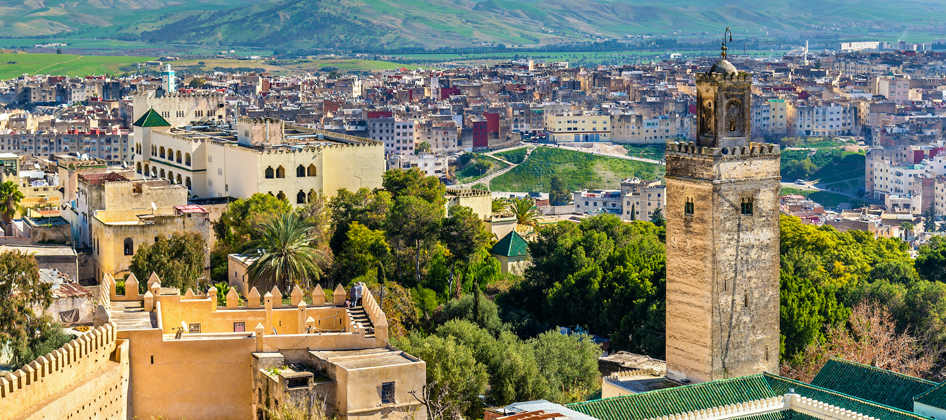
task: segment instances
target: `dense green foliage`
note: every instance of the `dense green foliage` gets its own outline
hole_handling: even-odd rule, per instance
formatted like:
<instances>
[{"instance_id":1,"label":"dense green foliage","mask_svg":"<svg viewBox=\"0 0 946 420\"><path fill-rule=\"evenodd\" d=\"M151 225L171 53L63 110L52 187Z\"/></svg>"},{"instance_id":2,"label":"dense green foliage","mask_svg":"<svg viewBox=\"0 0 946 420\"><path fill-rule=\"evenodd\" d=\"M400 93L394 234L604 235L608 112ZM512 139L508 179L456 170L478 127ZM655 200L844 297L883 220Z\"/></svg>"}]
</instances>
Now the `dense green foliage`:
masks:
<instances>
[{"instance_id":1,"label":"dense green foliage","mask_svg":"<svg viewBox=\"0 0 946 420\"><path fill-rule=\"evenodd\" d=\"M504 174L493 179L490 185L493 191L550 192L552 175L559 176L568 191L597 188L618 188L622 180L629 177L639 177L643 179L656 179L663 174L663 166L575 151L545 147L539 147L534 150L526 161Z\"/></svg>"},{"instance_id":2,"label":"dense green foliage","mask_svg":"<svg viewBox=\"0 0 946 420\"><path fill-rule=\"evenodd\" d=\"M926 280L946 283L946 239L942 236L935 236L926 244L921 247L916 260L916 271Z\"/></svg>"},{"instance_id":3,"label":"dense green foliage","mask_svg":"<svg viewBox=\"0 0 946 420\"><path fill-rule=\"evenodd\" d=\"M508 164L483 154L465 153L458 158L455 172L458 183L468 183L473 181L492 172L506 168Z\"/></svg>"},{"instance_id":4,"label":"dense green foliage","mask_svg":"<svg viewBox=\"0 0 946 420\"><path fill-rule=\"evenodd\" d=\"M21 211L21 207L20 204L25 196L19 189L18 185L12 181L7 181L0 184L0 217L4 222L9 224L17 213Z\"/></svg>"},{"instance_id":5,"label":"dense green foliage","mask_svg":"<svg viewBox=\"0 0 946 420\"><path fill-rule=\"evenodd\" d=\"M660 236L662 229L645 222L624 223L615 215L603 215L586 219L577 225L565 222L539 229L537 239L528 246L534 265L526 271L524 281L505 294L498 297L503 316L521 336L532 336L556 325L580 325L602 335L610 336L613 348L640 352L660 358L664 351L665 252Z\"/></svg>"},{"instance_id":6,"label":"dense green foliage","mask_svg":"<svg viewBox=\"0 0 946 420\"><path fill-rule=\"evenodd\" d=\"M202 285L197 282L204 274L206 252L204 239L200 233L186 233L176 232L170 236L158 236L155 243L138 245L133 256L129 269L139 281L139 293L145 293L148 279L152 272L157 274L163 287L174 287L182 290L189 287L199 290Z\"/></svg>"},{"instance_id":7,"label":"dense green foliage","mask_svg":"<svg viewBox=\"0 0 946 420\"><path fill-rule=\"evenodd\" d=\"M64 333L60 324L46 315L36 315L32 308L37 307L45 311L54 302L50 285L40 281L37 260L31 255L14 251L0 253L0 347L9 348L10 367L15 370L43 355L57 349L73 338Z\"/></svg>"},{"instance_id":8,"label":"dense green foliage","mask_svg":"<svg viewBox=\"0 0 946 420\"><path fill-rule=\"evenodd\" d=\"M549 197L550 204L553 206L567 205L572 201L573 197L572 191L568 190L561 178L557 175L553 175L551 181Z\"/></svg>"}]
</instances>

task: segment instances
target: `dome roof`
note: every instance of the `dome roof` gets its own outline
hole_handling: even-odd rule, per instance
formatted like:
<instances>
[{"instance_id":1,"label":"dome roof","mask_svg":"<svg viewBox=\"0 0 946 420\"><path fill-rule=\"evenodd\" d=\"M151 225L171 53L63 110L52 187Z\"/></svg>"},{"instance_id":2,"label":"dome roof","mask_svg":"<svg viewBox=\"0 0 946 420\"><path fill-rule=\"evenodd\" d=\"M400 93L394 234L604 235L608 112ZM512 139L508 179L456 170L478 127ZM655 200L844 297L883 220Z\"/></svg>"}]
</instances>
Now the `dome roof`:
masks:
<instances>
[{"instance_id":1,"label":"dome roof","mask_svg":"<svg viewBox=\"0 0 946 420\"><path fill-rule=\"evenodd\" d=\"M731 75L738 74L738 72L734 65L728 61L724 58L722 58L713 65L709 72L711 74L716 74Z\"/></svg>"}]
</instances>

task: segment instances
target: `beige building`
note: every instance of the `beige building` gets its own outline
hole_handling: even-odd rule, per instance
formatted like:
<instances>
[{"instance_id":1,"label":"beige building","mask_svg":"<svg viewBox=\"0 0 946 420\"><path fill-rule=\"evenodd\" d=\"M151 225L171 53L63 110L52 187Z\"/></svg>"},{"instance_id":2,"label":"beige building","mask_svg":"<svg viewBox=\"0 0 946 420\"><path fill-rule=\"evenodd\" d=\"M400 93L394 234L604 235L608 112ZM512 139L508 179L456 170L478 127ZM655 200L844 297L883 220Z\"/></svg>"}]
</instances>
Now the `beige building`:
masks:
<instances>
[{"instance_id":1,"label":"beige building","mask_svg":"<svg viewBox=\"0 0 946 420\"><path fill-rule=\"evenodd\" d=\"M664 143L668 140L676 138L688 138L690 133L690 125L687 117L674 114L647 118L639 114L629 115L624 114L611 116L611 141L615 143L628 144L645 144Z\"/></svg>"},{"instance_id":2,"label":"beige building","mask_svg":"<svg viewBox=\"0 0 946 420\"><path fill-rule=\"evenodd\" d=\"M153 112L148 112L136 122L136 147L140 152L140 157L135 163L135 171L145 176L165 179L188 188L192 194L201 197L248 197L256 193L267 193L286 200L293 204L303 204L321 192L331 197L339 189L380 188L385 167L383 143L337 133L288 125L280 120L239 118L233 130L171 128L170 123Z\"/></svg>"},{"instance_id":3,"label":"beige building","mask_svg":"<svg viewBox=\"0 0 946 420\"><path fill-rule=\"evenodd\" d=\"M446 205L447 209L446 214L449 215L449 208L455 206L463 206L471 208L474 214L478 216L481 220L488 221L492 219L492 195L490 191L472 190L465 190L447 189L445 197L447 200Z\"/></svg>"},{"instance_id":4,"label":"beige building","mask_svg":"<svg viewBox=\"0 0 946 420\"><path fill-rule=\"evenodd\" d=\"M167 92L161 96L157 96L157 90L146 90L138 93L132 97L133 105L133 113L131 121L136 121L152 109L174 127L182 127L196 124L226 124L225 107L225 94L220 92L183 93Z\"/></svg>"},{"instance_id":5,"label":"beige building","mask_svg":"<svg viewBox=\"0 0 946 420\"><path fill-rule=\"evenodd\" d=\"M635 178L622 181L621 186L621 193L623 202L623 212L621 216L623 220L639 220L650 221L657 208L666 208L666 186L661 185L660 181L648 181Z\"/></svg>"},{"instance_id":6,"label":"beige building","mask_svg":"<svg viewBox=\"0 0 946 420\"><path fill-rule=\"evenodd\" d=\"M430 144L431 148L430 152L435 154L456 152L460 150L459 138L457 124L453 121L425 120L416 121L413 130L415 148L423 142Z\"/></svg>"},{"instance_id":7,"label":"beige building","mask_svg":"<svg viewBox=\"0 0 946 420\"><path fill-rule=\"evenodd\" d=\"M611 117L608 115L598 115L590 113L580 114L567 113L562 115L546 115L545 120L546 128L551 135L551 140L557 143L584 142L606 142L611 141L611 133L610 129Z\"/></svg>"},{"instance_id":8,"label":"beige building","mask_svg":"<svg viewBox=\"0 0 946 420\"><path fill-rule=\"evenodd\" d=\"M422 420L427 417L422 405L412 396L426 385L426 363L388 345L387 319L369 290L364 293L362 307L345 308L342 304L348 293L340 286L327 296L320 287L305 295L297 286L284 301L281 291L275 288L261 296L255 288L241 298L232 288L224 303L218 301L217 291L211 287L206 294L162 288L158 276L151 275L146 295L138 295L138 278L128 277L125 295L116 294L114 278L105 274L95 319L96 328L18 371L0 377L0 419L90 418L95 419L147 418L237 420L260 418L264 412L289 404L324 403L328 418L371 420L410 418Z\"/></svg>"},{"instance_id":9,"label":"beige building","mask_svg":"<svg viewBox=\"0 0 946 420\"><path fill-rule=\"evenodd\" d=\"M100 278L106 274L117 277L127 272L135 252L144 244L154 244L158 237L169 236L175 233L200 233L205 240L205 267L209 270L209 245L208 240L211 236L209 213L198 205L179 205L181 206L150 208L146 209L138 208L115 210L97 210L90 216L90 239L92 246L91 254L94 264L94 278Z\"/></svg>"}]
</instances>

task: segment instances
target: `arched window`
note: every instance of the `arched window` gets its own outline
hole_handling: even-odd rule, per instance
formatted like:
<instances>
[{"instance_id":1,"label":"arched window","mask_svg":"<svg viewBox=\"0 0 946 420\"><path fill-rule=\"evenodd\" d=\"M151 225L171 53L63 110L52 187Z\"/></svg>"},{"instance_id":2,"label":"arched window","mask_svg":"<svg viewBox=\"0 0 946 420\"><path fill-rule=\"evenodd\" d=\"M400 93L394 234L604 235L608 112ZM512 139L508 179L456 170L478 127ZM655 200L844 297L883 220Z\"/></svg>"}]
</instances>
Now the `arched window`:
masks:
<instances>
[{"instance_id":1,"label":"arched window","mask_svg":"<svg viewBox=\"0 0 946 420\"><path fill-rule=\"evenodd\" d=\"M160 158L165 158L166 152L164 147L163 146L159 148L160 152Z\"/></svg>"},{"instance_id":2,"label":"arched window","mask_svg":"<svg viewBox=\"0 0 946 420\"><path fill-rule=\"evenodd\" d=\"M189 153L185 153L184 157L185 159L185 163L187 166L191 166L191 156Z\"/></svg>"},{"instance_id":3,"label":"arched window","mask_svg":"<svg viewBox=\"0 0 946 420\"><path fill-rule=\"evenodd\" d=\"M176 183L178 184L182 184L182 176L179 174L177 174L176 177Z\"/></svg>"},{"instance_id":4,"label":"arched window","mask_svg":"<svg viewBox=\"0 0 946 420\"><path fill-rule=\"evenodd\" d=\"M283 166L279 166L276 170L276 178L285 178L285 169Z\"/></svg>"},{"instance_id":5,"label":"arched window","mask_svg":"<svg viewBox=\"0 0 946 420\"><path fill-rule=\"evenodd\" d=\"M155 145L152 145L151 151L151 155L154 156L157 154L157 150Z\"/></svg>"},{"instance_id":6,"label":"arched window","mask_svg":"<svg viewBox=\"0 0 946 420\"><path fill-rule=\"evenodd\" d=\"M265 171L265 177L266 179L270 179L274 178L274 171L272 167L267 167Z\"/></svg>"},{"instance_id":7,"label":"arched window","mask_svg":"<svg viewBox=\"0 0 946 420\"><path fill-rule=\"evenodd\" d=\"M170 182L172 185L174 182L174 176L173 172L169 170L167 174L167 178Z\"/></svg>"},{"instance_id":8,"label":"arched window","mask_svg":"<svg viewBox=\"0 0 946 420\"><path fill-rule=\"evenodd\" d=\"M185 180L185 185L189 191L190 190L192 189L191 179L190 177L186 177Z\"/></svg>"},{"instance_id":9,"label":"arched window","mask_svg":"<svg viewBox=\"0 0 946 420\"><path fill-rule=\"evenodd\" d=\"M162 167L162 169L160 169L160 178L165 178L165 171Z\"/></svg>"},{"instance_id":10,"label":"arched window","mask_svg":"<svg viewBox=\"0 0 946 420\"><path fill-rule=\"evenodd\" d=\"M301 189L297 194L297 204L302 204L306 203L306 195Z\"/></svg>"},{"instance_id":11,"label":"arched window","mask_svg":"<svg viewBox=\"0 0 946 420\"><path fill-rule=\"evenodd\" d=\"M176 154L176 162L178 163L182 163L182 153L179 151L177 151Z\"/></svg>"},{"instance_id":12,"label":"arched window","mask_svg":"<svg viewBox=\"0 0 946 420\"><path fill-rule=\"evenodd\" d=\"M314 190L310 189L310 190L307 197L307 201L311 202L313 200L317 198L316 193Z\"/></svg>"},{"instance_id":13,"label":"arched window","mask_svg":"<svg viewBox=\"0 0 946 420\"><path fill-rule=\"evenodd\" d=\"M315 165L314 164L310 164L308 167L307 171L307 175L311 177L317 176L317 169Z\"/></svg>"},{"instance_id":14,"label":"arched window","mask_svg":"<svg viewBox=\"0 0 946 420\"><path fill-rule=\"evenodd\" d=\"M137 162L136 165L136 171L138 174L142 174L142 166L141 162Z\"/></svg>"},{"instance_id":15,"label":"arched window","mask_svg":"<svg viewBox=\"0 0 946 420\"><path fill-rule=\"evenodd\" d=\"M281 200L286 200L286 195L281 191L276 195L276 199L277 198Z\"/></svg>"},{"instance_id":16,"label":"arched window","mask_svg":"<svg viewBox=\"0 0 946 420\"><path fill-rule=\"evenodd\" d=\"M299 165L296 171L297 177L305 177L306 175L306 170L304 166L303 165Z\"/></svg>"},{"instance_id":17,"label":"arched window","mask_svg":"<svg viewBox=\"0 0 946 420\"><path fill-rule=\"evenodd\" d=\"M134 247L133 240L130 238L126 238L124 241L124 254L125 256L129 256L133 255L134 251Z\"/></svg>"}]
</instances>

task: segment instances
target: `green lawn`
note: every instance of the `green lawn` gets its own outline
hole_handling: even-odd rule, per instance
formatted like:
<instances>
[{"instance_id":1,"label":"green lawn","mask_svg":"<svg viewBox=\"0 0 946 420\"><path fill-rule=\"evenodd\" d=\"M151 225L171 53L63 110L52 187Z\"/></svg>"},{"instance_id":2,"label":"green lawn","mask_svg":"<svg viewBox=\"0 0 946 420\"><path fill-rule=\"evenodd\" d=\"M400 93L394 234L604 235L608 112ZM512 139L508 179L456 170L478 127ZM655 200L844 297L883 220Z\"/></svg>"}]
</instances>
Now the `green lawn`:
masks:
<instances>
[{"instance_id":1,"label":"green lawn","mask_svg":"<svg viewBox=\"0 0 946 420\"><path fill-rule=\"evenodd\" d=\"M870 204L865 201L834 193L822 191L815 191L798 189L794 188L784 187L781 190L781 196L792 194L797 195L801 195L818 203L827 209L833 209L842 203L851 203L854 208L858 208Z\"/></svg>"},{"instance_id":2,"label":"green lawn","mask_svg":"<svg viewBox=\"0 0 946 420\"><path fill-rule=\"evenodd\" d=\"M18 77L25 73L30 74L43 74L72 76L101 75L105 73L112 74L121 73L120 68L138 63L142 63L154 59L147 57L108 56L84 56L65 54L24 54L6 53L0 55L0 79L8 79Z\"/></svg>"},{"instance_id":3,"label":"green lawn","mask_svg":"<svg viewBox=\"0 0 946 420\"><path fill-rule=\"evenodd\" d=\"M504 169L509 166L509 165L495 158L482 154L474 154L477 162L484 162L491 166L490 168L484 172L474 164L469 164L464 168L456 172L457 182L464 184L469 183L495 172Z\"/></svg>"},{"instance_id":4,"label":"green lawn","mask_svg":"<svg viewBox=\"0 0 946 420\"><path fill-rule=\"evenodd\" d=\"M505 174L492 180L490 187L495 191L536 192L549 192L552 175L559 175L570 190L591 189L618 189L622 180L629 177L638 177L648 179L661 179L664 174L664 168L659 165L594 155L576 151L539 147L530 156L528 160Z\"/></svg>"},{"instance_id":5,"label":"green lawn","mask_svg":"<svg viewBox=\"0 0 946 420\"><path fill-rule=\"evenodd\" d=\"M666 148L666 144L657 144L653 145L623 145L628 152L627 155L630 156L643 158L657 160L664 160Z\"/></svg>"},{"instance_id":6,"label":"green lawn","mask_svg":"<svg viewBox=\"0 0 946 420\"><path fill-rule=\"evenodd\" d=\"M528 147L525 147L494 154L501 157L507 161L512 163L517 164L521 163L524 159L527 153Z\"/></svg>"}]
</instances>

